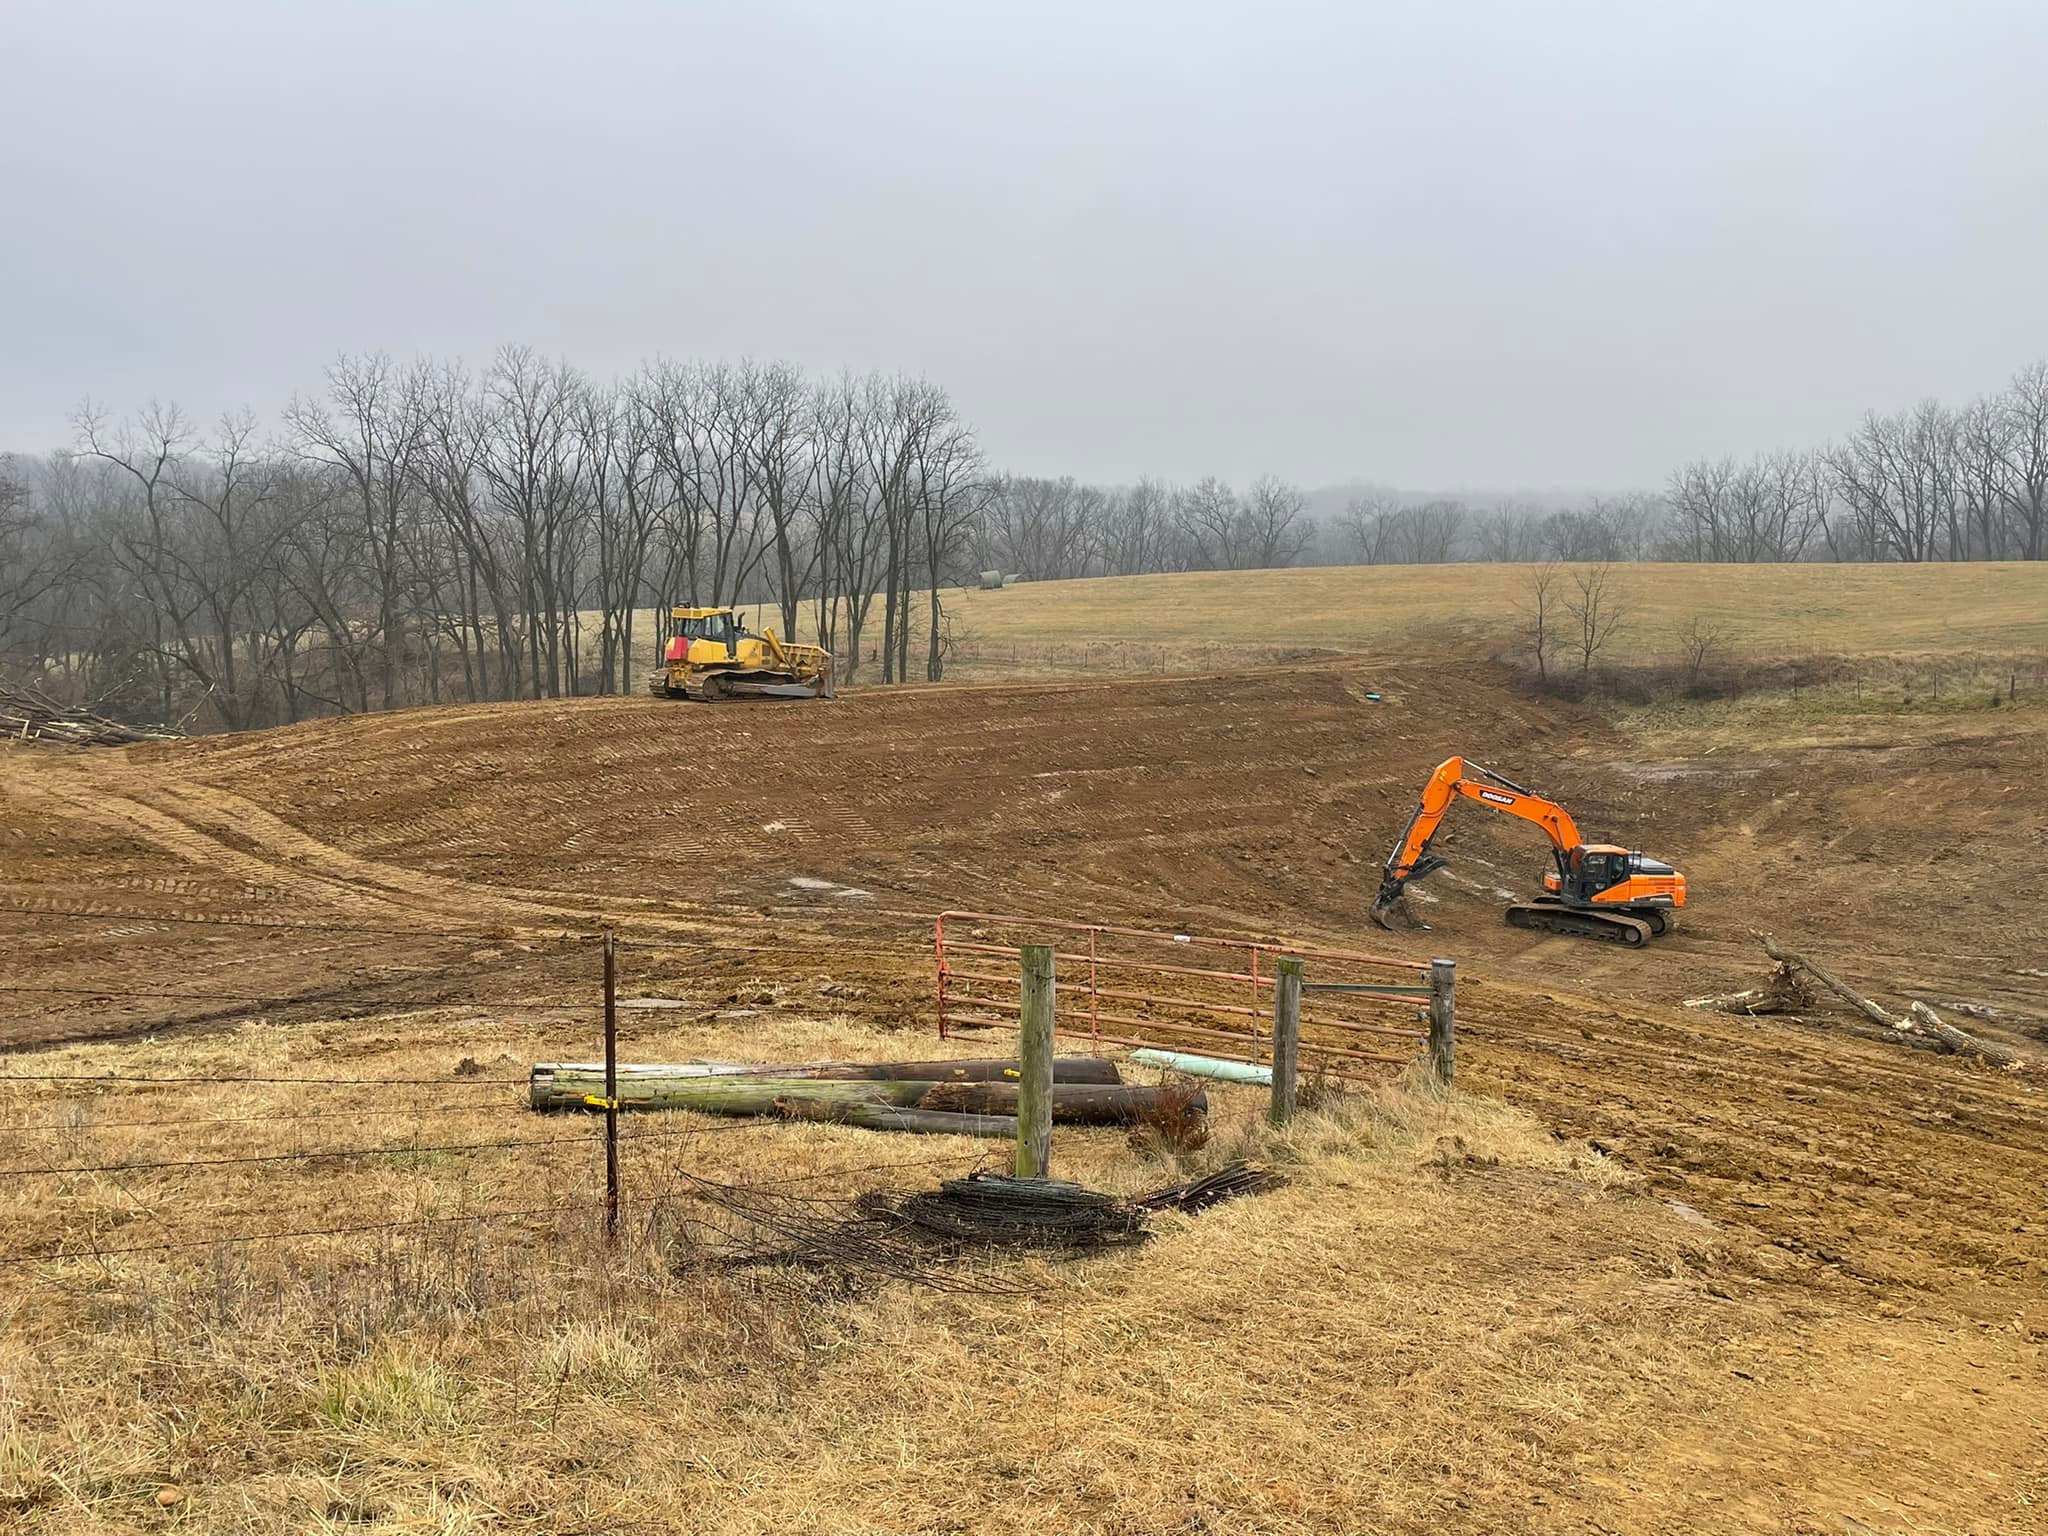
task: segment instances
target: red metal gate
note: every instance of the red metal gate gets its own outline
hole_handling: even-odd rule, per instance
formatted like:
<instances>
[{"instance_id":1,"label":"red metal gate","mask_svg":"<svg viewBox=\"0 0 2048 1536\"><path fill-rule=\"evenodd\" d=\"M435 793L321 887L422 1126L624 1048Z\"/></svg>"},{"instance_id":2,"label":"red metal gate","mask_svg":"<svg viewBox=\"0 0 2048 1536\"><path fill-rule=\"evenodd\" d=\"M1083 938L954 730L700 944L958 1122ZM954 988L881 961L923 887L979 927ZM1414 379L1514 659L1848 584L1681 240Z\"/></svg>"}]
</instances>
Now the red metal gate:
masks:
<instances>
[{"instance_id":1,"label":"red metal gate","mask_svg":"<svg viewBox=\"0 0 2048 1536\"><path fill-rule=\"evenodd\" d=\"M1094 1055L1107 1046L1160 1048L1255 1063L1270 1062L1275 962L1284 956L1299 959L1312 986L1302 997L1300 1051L1304 1064L1335 1076L1362 1076L1377 1067L1408 1064L1427 1040L1428 964L1342 950L994 914L948 911L935 920L935 945L939 1033L1017 1027L1021 981L1014 964L1023 943L1052 943L1056 953L1056 1035L1087 1040Z\"/></svg>"}]
</instances>

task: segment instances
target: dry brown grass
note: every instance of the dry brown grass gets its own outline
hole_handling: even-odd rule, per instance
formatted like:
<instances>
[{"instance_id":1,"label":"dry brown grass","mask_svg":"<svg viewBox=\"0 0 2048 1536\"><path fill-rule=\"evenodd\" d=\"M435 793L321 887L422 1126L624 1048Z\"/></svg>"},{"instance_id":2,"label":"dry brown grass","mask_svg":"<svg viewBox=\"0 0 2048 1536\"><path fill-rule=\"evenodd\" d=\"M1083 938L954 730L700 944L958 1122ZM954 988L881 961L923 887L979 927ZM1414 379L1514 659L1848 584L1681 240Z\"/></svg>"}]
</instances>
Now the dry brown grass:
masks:
<instances>
[{"instance_id":1,"label":"dry brown grass","mask_svg":"<svg viewBox=\"0 0 2048 1536\"><path fill-rule=\"evenodd\" d=\"M533 1057L574 1053L585 1026L529 1029L439 1014L353 1025L349 1044L259 1026L201 1042L90 1047L34 1057L32 1071L438 1077L473 1056L506 1086L386 1091L250 1085L9 1089L8 1110L21 1167L267 1153L323 1146L560 1137L563 1147L15 1179L0 1194L0 1248L65 1250L580 1202L546 1217L17 1266L0 1270L0 1504L24 1530L202 1530L1265 1531L1434 1529L1486 1509L1523 1519L1534 1497L1583 1497L1585 1468L1620 1465L1653 1424L1694 1407L1730 1335L1700 1310L1714 1245L1638 1194L1601 1158L1501 1104L1400 1085L1334 1101L1279 1137L1263 1128L1260 1091L1212 1092L1217 1133L1200 1165L1251 1154L1286 1168L1286 1189L1161 1224L1156 1242L1126 1257L1010 1266L1036 1287L1028 1297L938 1295L894 1283L761 1289L678 1262L674 1167L733 1182L806 1179L821 1193L919 1185L988 1155L986 1142L876 1136L842 1127L633 1118L627 1162L630 1239L615 1257L598 1239L593 1125L524 1111L514 1070ZM679 1030L633 1025L632 1054L900 1054L908 1042L828 1018ZM1164 1182L1171 1167L1133 1156L1119 1133L1061 1131L1057 1171L1125 1192ZM363 1118L144 1128L133 1121L358 1109Z\"/></svg>"},{"instance_id":2,"label":"dry brown grass","mask_svg":"<svg viewBox=\"0 0 2048 1536\"><path fill-rule=\"evenodd\" d=\"M1727 748L1768 748L1776 750L1895 743L1933 738L1949 741L2000 736L2017 730L2039 731L2048 725L2048 653L1960 654L1865 656L1842 659L1836 677L1822 685L1795 689L1778 685L1728 698L1697 701L1673 698L1642 706L1615 706L1610 713L1632 740L1659 752L1696 757Z\"/></svg>"},{"instance_id":3,"label":"dry brown grass","mask_svg":"<svg viewBox=\"0 0 2048 1536\"><path fill-rule=\"evenodd\" d=\"M1462 564L1190 573L1019 584L1002 590L947 589L941 595L957 639L952 680L1124 673L1179 673L1282 662L1325 650L1407 659L1440 649L1448 636L1487 649L1509 641L1531 568L1517 565ZM1653 563L1618 566L1612 581L1629 615L1614 649L1638 661L1677 662L1692 621L1716 636L1723 656L1922 655L2048 649L2048 563L1918 564L1914 565L1694 565ZM653 657L653 609L635 621L641 666ZM922 635L913 643L912 675L923 676ZM773 626L779 622L772 605L747 614ZM862 681L880 674L863 658ZM878 643L879 616L864 648ZM595 614L586 616L586 631L596 635ZM812 640L806 616L799 638Z\"/></svg>"},{"instance_id":4,"label":"dry brown grass","mask_svg":"<svg viewBox=\"0 0 2048 1536\"><path fill-rule=\"evenodd\" d=\"M1412 655L1412 636L1455 630L1490 638L1511 624L1528 577L1528 567L1471 564L1409 567L1328 567L1281 571L1206 573L1030 584L989 592L945 593L946 605L971 648L1018 647L1022 657L1034 643L1131 643L1134 647L1227 645L1325 647ZM2048 645L2048 565L2010 563L1906 566L1703 566L1646 564L1617 567L1612 580L1631 612L1623 648L1657 656L1677 653L1680 634L1695 617L1737 652L1762 655L1922 653Z\"/></svg>"}]
</instances>

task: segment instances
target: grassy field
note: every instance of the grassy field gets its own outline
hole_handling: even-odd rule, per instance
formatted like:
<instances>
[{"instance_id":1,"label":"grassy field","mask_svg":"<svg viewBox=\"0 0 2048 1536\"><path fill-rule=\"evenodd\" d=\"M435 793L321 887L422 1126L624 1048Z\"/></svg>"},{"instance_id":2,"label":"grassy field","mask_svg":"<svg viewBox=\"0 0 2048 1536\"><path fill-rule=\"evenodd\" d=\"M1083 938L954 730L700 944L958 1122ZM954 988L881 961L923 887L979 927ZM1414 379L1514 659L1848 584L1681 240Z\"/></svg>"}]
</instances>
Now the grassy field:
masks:
<instances>
[{"instance_id":1,"label":"grassy field","mask_svg":"<svg viewBox=\"0 0 2048 1536\"><path fill-rule=\"evenodd\" d=\"M1168 646L1251 645L1404 651L1417 634L1466 633L1480 638L1509 628L1530 576L1527 566L1463 565L1405 567L1332 567L1253 572L1201 573L1026 584L998 591L948 591L942 599L970 648L1054 642L1126 642ZM1819 652L1902 654L2048 646L2048 563L1907 566L1712 566L1645 564L1616 567L1613 585L1630 610L1625 644L1646 654L1675 654L1680 631L1696 616L1736 650L1759 655Z\"/></svg>"},{"instance_id":2,"label":"grassy field","mask_svg":"<svg viewBox=\"0 0 2048 1536\"><path fill-rule=\"evenodd\" d=\"M956 640L947 675L957 680L1084 673L1177 672L1289 659L1311 649L1411 658L1433 646L1497 647L1510 641L1532 572L1527 565L1459 564L1190 573L1019 584L1003 590L947 589L940 594ZM1612 587L1628 612L1609 661L1674 663L1682 655L1682 635L1695 618L1717 638L1722 656L1793 657L1828 654L1874 657L1942 656L1984 652L2048 659L2048 563L1937 565L1684 565L1648 563L1615 567ZM653 662L654 611L645 610L636 622L636 673ZM923 671L925 598L919 593L912 673ZM865 654L879 642L881 606L878 599L862 646ZM779 625L772 604L745 610L750 623ZM591 612L583 617L593 656L598 619ZM807 611L796 638L815 639ZM864 654L861 681L875 672Z\"/></svg>"}]
</instances>

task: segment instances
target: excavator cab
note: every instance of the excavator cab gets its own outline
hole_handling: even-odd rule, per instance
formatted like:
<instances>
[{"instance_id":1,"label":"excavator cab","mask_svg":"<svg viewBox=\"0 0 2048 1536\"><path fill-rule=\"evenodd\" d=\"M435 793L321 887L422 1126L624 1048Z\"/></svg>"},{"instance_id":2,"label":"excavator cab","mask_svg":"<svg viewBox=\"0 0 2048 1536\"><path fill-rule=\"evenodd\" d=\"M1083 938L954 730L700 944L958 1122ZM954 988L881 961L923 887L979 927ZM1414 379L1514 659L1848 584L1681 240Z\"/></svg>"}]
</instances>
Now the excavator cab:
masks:
<instances>
[{"instance_id":1,"label":"excavator cab","mask_svg":"<svg viewBox=\"0 0 2048 1536\"><path fill-rule=\"evenodd\" d=\"M1573 849L1569 858L1570 872L1575 889L1572 894L1583 900L1593 900L1601 893L1627 881L1631 874L1631 859L1635 856L1628 850L1616 847L1598 846Z\"/></svg>"}]
</instances>

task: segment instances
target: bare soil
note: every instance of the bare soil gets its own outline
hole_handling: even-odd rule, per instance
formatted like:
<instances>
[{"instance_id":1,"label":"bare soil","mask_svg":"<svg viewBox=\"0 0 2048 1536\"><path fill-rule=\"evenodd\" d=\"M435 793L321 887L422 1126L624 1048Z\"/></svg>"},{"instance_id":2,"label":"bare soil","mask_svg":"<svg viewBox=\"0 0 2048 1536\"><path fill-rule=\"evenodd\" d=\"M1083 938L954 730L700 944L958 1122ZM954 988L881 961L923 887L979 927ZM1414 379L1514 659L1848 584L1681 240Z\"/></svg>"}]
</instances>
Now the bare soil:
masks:
<instances>
[{"instance_id":1,"label":"bare soil","mask_svg":"<svg viewBox=\"0 0 2048 1536\"><path fill-rule=\"evenodd\" d=\"M1635 1262L1615 1297L1647 1295L1633 1232L1671 1264L1670 1318L1635 1321L1691 1342L1651 1368L1670 1390L1631 1404L1629 1441L1574 1441L1538 1412L1532 1453L1551 1479L1533 1504L1495 1485L1425 1510L1432 1529L2020 1532L2048 1528L2048 1116L2048 1072L2005 1073L1872 1037L1840 1017L1742 1020L1679 1007L1682 998L1754 984L1765 968L1749 929L1769 929L1900 1008L1910 996L1992 1010L1969 1027L2048 1058L2048 926L2043 917L2048 735L2028 716L1945 741L1938 718L1855 750L1758 744L1648 758L1591 712L1517 695L1483 669L1343 662L1222 676L852 692L834 703L701 706L614 699L425 710L109 753L11 751L0 763L0 1040L18 1066L54 1043L162 1050L246 1031L252 1018L346 1042L346 1020L452 1008L495 1018L499 1033L589 1045L596 923L620 925L628 989L691 999L661 1029L783 1027L820 1010L928 1046L931 914L947 907L1285 937L1459 960L1461 1088L1508 1101L1626 1175L1633 1193L1575 1219L1585 1197L1499 1175L1491 1220L1526 1206L1531 1226L1510 1237L1404 1235L1400 1252L1438 1287L1473 1282L1512 1297L1516 1266ZM1675 932L1642 953L1505 928L1501 893L1531 890L1545 851L1523 825L1469 810L1441 840L1453 868L1426 885L1429 932L1384 936L1363 924L1380 864L1429 768L1458 751L1562 798L1589 836L1645 849L1686 872L1694 898ZM1332 1444L1357 1406L1347 1391L1323 1395L1310 1354L1266 1387ZM1280 1517L1244 1490L1202 1508L1264 1511L1237 1529L1374 1528L1357 1507ZM1065 1510L1078 1529L1181 1531L1156 1512L1116 1501ZM965 1485L968 1509L999 1506L986 1468ZM1221 1277L1190 1276L1187 1294L1226 1308ZM1671 1236L1696 1223L1712 1240L1692 1253ZM1096 1381L1096 1412L1116 1415L1115 1384Z\"/></svg>"}]
</instances>

